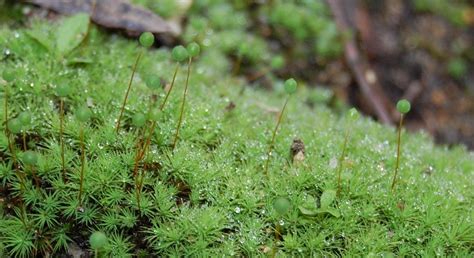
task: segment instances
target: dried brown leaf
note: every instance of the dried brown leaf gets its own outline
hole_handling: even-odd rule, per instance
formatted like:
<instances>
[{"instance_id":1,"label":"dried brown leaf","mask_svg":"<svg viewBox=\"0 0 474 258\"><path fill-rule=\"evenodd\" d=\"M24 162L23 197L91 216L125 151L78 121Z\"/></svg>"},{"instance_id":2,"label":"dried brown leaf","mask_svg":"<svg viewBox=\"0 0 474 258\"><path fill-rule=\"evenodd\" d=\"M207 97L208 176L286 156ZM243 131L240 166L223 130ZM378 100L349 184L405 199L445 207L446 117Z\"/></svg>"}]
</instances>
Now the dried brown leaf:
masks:
<instances>
[{"instance_id":1,"label":"dried brown leaf","mask_svg":"<svg viewBox=\"0 0 474 258\"><path fill-rule=\"evenodd\" d=\"M165 20L151 11L132 4L125 0L24 0L27 2L64 14L73 14L83 12L90 14L93 21L102 26L113 29L123 29L131 33L138 33L146 31L159 34L163 33L175 36L179 35L179 28L172 26Z\"/></svg>"}]
</instances>

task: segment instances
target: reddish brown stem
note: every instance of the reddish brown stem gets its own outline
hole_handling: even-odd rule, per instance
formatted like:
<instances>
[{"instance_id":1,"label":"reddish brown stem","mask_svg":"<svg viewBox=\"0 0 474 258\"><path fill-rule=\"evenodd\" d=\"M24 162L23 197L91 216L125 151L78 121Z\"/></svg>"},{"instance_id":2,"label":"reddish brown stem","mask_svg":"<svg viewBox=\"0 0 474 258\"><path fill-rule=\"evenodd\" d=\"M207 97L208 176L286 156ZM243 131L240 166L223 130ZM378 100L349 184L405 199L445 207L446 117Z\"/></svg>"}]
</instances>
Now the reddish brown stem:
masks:
<instances>
[{"instance_id":1,"label":"reddish brown stem","mask_svg":"<svg viewBox=\"0 0 474 258\"><path fill-rule=\"evenodd\" d=\"M40 189L40 180L38 176L36 174L35 170L33 166L29 166L30 169L35 182L36 188L39 189Z\"/></svg>"},{"instance_id":2,"label":"reddish brown stem","mask_svg":"<svg viewBox=\"0 0 474 258\"><path fill-rule=\"evenodd\" d=\"M82 207L82 201L83 185L84 177L85 159L85 153L84 136L83 125L81 125L80 130L80 137L81 155L81 162L80 181L80 186L78 200L79 198L79 206Z\"/></svg>"},{"instance_id":3,"label":"reddish brown stem","mask_svg":"<svg viewBox=\"0 0 474 258\"><path fill-rule=\"evenodd\" d=\"M62 97L60 100L60 139L61 153L62 173L63 181L66 182L66 170L65 166L64 145L64 141L63 137L64 133L64 102Z\"/></svg>"},{"instance_id":4,"label":"reddish brown stem","mask_svg":"<svg viewBox=\"0 0 474 258\"><path fill-rule=\"evenodd\" d=\"M397 155L395 171L391 187L392 192L394 189L396 184L396 180L398 175L399 165L400 158L401 142L401 133L404 116L401 113L400 120L398 130L397 150Z\"/></svg>"},{"instance_id":5,"label":"reddish brown stem","mask_svg":"<svg viewBox=\"0 0 474 258\"><path fill-rule=\"evenodd\" d=\"M126 93L121 110L116 126L116 133L118 134L119 129L120 127L120 123L123 116L124 111L126 104L131 88L135 73L139 63L141 57L143 53L143 49L142 51L140 51L134 64L131 77L129 81L128 86Z\"/></svg>"},{"instance_id":6,"label":"reddish brown stem","mask_svg":"<svg viewBox=\"0 0 474 258\"><path fill-rule=\"evenodd\" d=\"M176 130L173 143L172 146L172 150L174 150L176 146L178 139L179 135L179 131L181 127L184 114L185 105L188 89L188 85L190 74L191 66L192 62L192 58L190 56L188 63L187 75L185 85L184 94L183 92L183 97L181 105L180 114L177 127L176 126Z\"/></svg>"},{"instance_id":7,"label":"reddish brown stem","mask_svg":"<svg viewBox=\"0 0 474 258\"><path fill-rule=\"evenodd\" d=\"M264 171L265 175L269 174L268 173L269 163L271 155L275 141L277 132L282 120L283 115L290 97L291 96L288 96L278 117L277 123L273 131L272 137L267 154L267 159L266 159Z\"/></svg>"},{"instance_id":8,"label":"reddish brown stem","mask_svg":"<svg viewBox=\"0 0 474 258\"><path fill-rule=\"evenodd\" d=\"M144 145L140 154L140 159L142 159L151 142L151 139L156 126L156 121L153 121L149 131L149 133ZM171 92L174 86L179 66L179 64L178 64L175 70L171 84L169 89L165 97L165 98L160 106L160 111L163 111L168 99Z\"/></svg>"},{"instance_id":9,"label":"reddish brown stem","mask_svg":"<svg viewBox=\"0 0 474 258\"><path fill-rule=\"evenodd\" d=\"M342 163L344 159L347 145L350 134L350 130L349 127L346 131L346 132L342 149L342 152L338 162L337 177L338 178L337 181L338 187L337 194L339 197L339 195L341 191L341 174L343 165Z\"/></svg>"},{"instance_id":10,"label":"reddish brown stem","mask_svg":"<svg viewBox=\"0 0 474 258\"><path fill-rule=\"evenodd\" d=\"M22 133L23 150L25 151L27 150L26 139L26 133L24 130Z\"/></svg>"}]
</instances>

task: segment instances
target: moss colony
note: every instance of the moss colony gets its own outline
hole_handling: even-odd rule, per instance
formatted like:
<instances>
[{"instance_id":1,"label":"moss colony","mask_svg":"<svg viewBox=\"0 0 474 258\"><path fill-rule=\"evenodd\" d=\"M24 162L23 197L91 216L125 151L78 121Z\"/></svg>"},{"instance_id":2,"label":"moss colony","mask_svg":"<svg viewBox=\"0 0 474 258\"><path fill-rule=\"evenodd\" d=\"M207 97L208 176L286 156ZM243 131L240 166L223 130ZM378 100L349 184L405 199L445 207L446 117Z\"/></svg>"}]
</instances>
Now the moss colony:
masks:
<instances>
[{"instance_id":1,"label":"moss colony","mask_svg":"<svg viewBox=\"0 0 474 258\"><path fill-rule=\"evenodd\" d=\"M450 149L435 146L426 134L402 134L403 146L396 187L391 190L397 156L397 133L395 129L381 125L367 118L353 119L354 109L349 116L337 116L325 104L324 91L300 83L287 105L275 139L271 141L279 111L287 96L283 80L275 80L273 92L248 87L242 79L230 75L230 62L219 45L203 44L200 55L193 58L189 79L186 74L189 62L175 63L170 48L145 49L136 42L105 33L88 24L87 16L78 15L52 23L34 22L26 27L14 29L4 27L0 28L1 73L0 195L0 251L4 257L59 256L75 248L99 257L160 256L214 257L231 256L421 256L472 256L474 236L473 221L473 155L461 147ZM143 54L136 71L117 133L117 125L134 62L142 50ZM351 133L349 142L346 136L349 128ZM162 107L168 92L167 104Z\"/></svg>"}]
</instances>

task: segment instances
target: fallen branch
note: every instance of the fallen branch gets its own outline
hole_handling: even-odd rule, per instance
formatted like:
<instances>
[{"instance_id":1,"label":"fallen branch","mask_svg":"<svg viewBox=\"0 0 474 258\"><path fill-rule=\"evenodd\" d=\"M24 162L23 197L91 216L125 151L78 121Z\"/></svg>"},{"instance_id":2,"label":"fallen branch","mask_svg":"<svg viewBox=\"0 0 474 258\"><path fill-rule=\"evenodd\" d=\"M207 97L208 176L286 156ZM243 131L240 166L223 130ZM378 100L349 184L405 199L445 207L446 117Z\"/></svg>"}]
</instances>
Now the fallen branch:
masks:
<instances>
[{"instance_id":1,"label":"fallen branch","mask_svg":"<svg viewBox=\"0 0 474 258\"><path fill-rule=\"evenodd\" d=\"M376 116L382 123L389 124L393 124L393 120L388 109L393 109L393 107L388 105L389 101L387 97L386 97L377 81L376 75L373 69L370 68L366 60L360 56L355 40L351 37L344 37L345 53L347 64L351 70L363 94L368 101L368 102L372 107ZM328 3L336 21L337 26L343 35L346 35L350 30L340 3L338 0L327 0Z\"/></svg>"}]
</instances>

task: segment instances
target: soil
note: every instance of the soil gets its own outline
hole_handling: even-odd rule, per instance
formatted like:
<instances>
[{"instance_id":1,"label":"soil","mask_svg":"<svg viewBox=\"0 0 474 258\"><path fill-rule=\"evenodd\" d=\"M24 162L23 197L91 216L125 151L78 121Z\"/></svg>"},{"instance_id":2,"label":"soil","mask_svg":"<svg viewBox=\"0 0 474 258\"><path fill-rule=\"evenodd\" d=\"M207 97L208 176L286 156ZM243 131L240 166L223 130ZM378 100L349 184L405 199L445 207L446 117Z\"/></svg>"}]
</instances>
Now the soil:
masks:
<instances>
[{"instance_id":1,"label":"soil","mask_svg":"<svg viewBox=\"0 0 474 258\"><path fill-rule=\"evenodd\" d=\"M474 149L474 69L473 65L474 55L474 27L472 22L465 27L461 27L454 25L438 14L416 12L410 1L396 0L386 0L384 1L359 1L357 8L351 8L346 5L345 11L352 23L357 28L359 43L359 51L368 58L369 63L376 74L385 95L394 103L401 98L406 98L412 102L412 110L408 115L406 120L406 127L413 131L424 129L433 135L436 142L449 145L458 144L465 144L470 150ZM347 81L342 80L346 85L337 82L333 83L342 98L364 110L369 110L364 104L366 100L353 80ZM467 62L467 72L459 78L453 78L447 71L449 61L461 55ZM343 78L347 78L347 67L336 61L326 69L325 73L334 74L334 70L345 70Z\"/></svg>"}]
</instances>

